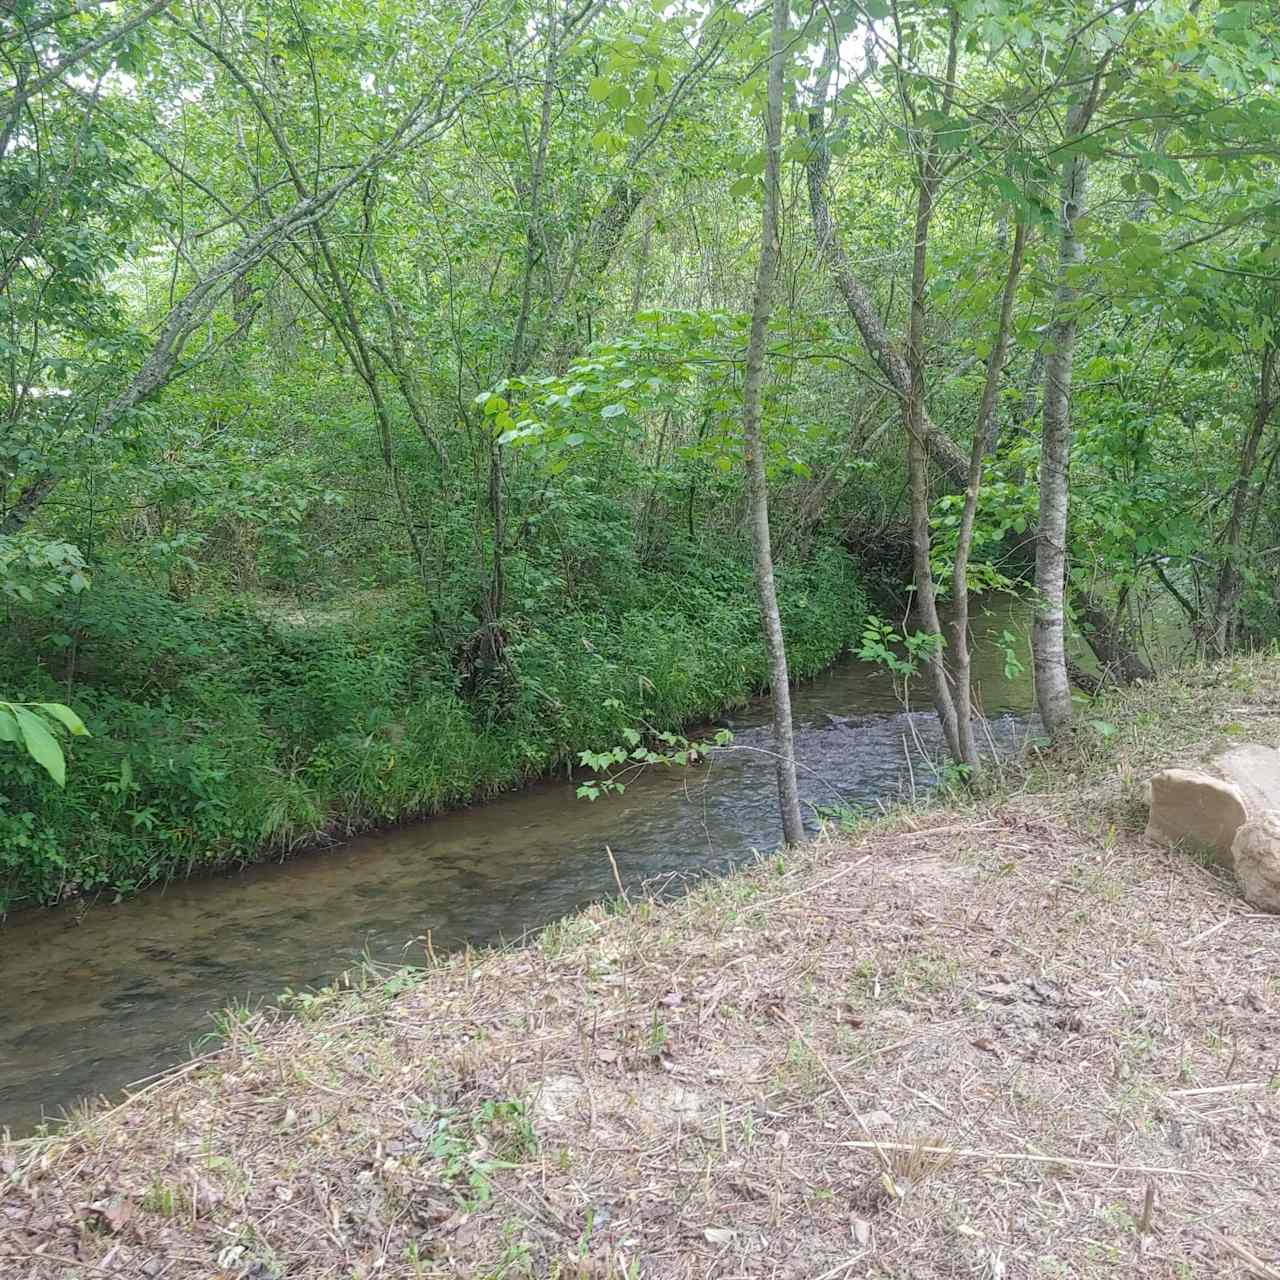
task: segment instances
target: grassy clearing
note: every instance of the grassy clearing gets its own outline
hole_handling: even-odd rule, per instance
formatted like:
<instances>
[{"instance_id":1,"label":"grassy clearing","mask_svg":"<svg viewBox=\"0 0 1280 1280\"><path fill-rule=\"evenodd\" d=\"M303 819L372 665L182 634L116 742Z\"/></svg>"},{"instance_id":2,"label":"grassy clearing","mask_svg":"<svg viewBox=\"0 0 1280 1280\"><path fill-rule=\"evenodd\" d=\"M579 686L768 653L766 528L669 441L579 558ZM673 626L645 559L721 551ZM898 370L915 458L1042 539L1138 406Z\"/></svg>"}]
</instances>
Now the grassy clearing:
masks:
<instances>
[{"instance_id":1,"label":"grassy clearing","mask_svg":"<svg viewBox=\"0 0 1280 1280\"><path fill-rule=\"evenodd\" d=\"M312 995L291 1020L263 1014L228 1019L226 1048L114 1107L77 1118L63 1135L0 1148L0 1274L27 1277L436 1277L500 1278L767 1277L1271 1277L1280 1272L1274 1208L1280 1195L1280 918L1255 915L1218 874L1135 835L1130 790L1149 766L1192 757L1217 735L1280 741L1276 667L1257 662L1193 674L1177 687L1143 691L1105 709L1112 733L1093 732L1033 765L1020 792L979 806L909 815L837 836L700 887L679 903L614 902L559 922L524 949L453 955L419 973L369 973L356 988Z\"/></svg>"}]
</instances>

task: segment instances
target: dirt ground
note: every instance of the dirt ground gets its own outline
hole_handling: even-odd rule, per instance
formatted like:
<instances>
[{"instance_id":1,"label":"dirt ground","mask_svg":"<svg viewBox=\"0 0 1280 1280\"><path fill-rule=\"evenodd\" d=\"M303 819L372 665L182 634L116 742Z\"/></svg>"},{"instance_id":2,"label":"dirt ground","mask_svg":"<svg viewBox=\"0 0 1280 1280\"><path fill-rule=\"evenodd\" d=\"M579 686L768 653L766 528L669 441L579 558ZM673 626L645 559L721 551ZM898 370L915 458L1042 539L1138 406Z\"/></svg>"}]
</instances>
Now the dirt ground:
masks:
<instances>
[{"instance_id":1,"label":"dirt ground","mask_svg":"<svg viewBox=\"0 0 1280 1280\"><path fill-rule=\"evenodd\" d=\"M439 958L419 973L370 973L304 1000L292 1019L260 1014L228 1020L226 1048L51 1138L0 1146L0 1276L193 1280L316 1277L614 1278L1061 1277L1280 1277L1280 917L1255 914L1218 870L1144 841L1135 829L1135 783L1152 758L1186 748L1191 702L1214 708L1195 739L1206 751L1215 735L1276 743L1276 701L1255 677L1248 707L1190 686L1185 701L1130 700L1073 755L1041 760L1023 786L986 805L902 815L711 881L677 902L616 901L562 921L525 948ZM1140 728L1155 713L1178 718L1159 747Z\"/></svg>"}]
</instances>

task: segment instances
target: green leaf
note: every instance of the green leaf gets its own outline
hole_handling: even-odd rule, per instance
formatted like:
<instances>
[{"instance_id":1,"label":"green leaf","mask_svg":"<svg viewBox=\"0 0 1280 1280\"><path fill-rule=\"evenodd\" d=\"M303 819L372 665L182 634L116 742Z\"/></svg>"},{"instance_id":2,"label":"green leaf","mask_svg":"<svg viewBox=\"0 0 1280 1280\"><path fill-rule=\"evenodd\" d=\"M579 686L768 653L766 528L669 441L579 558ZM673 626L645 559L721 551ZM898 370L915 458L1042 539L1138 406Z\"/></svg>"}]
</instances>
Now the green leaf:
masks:
<instances>
[{"instance_id":1,"label":"green leaf","mask_svg":"<svg viewBox=\"0 0 1280 1280\"><path fill-rule=\"evenodd\" d=\"M742 176L730 186L730 196L734 198L741 198L750 195L756 188L757 184L755 178L748 176Z\"/></svg>"},{"instance_id":2,"label":"green leaf","mask_svg":"<svg viewBox=\"0 0 1280 1280\"><path fill-rule=\"evenodd\" d=\"M0 707L0 742L19 742L20 734L17 722L11 710L6 707Z\"/></svg>"},{"instance_id":3,"label":"green leaf","mask_svg":"<svg viewBox=\"0 0 1280 1280\"><path fill-rule=\"evenodd\" d=\"M41 712L59 721L75 736L90 736L87 728L77 714L64 704L52 703L42 703L39 708Z\"/></svg>"},{"instance_id":4,"label":"green leaf","mask_svg":"<svg viewBox=\"0 0 1280 1280\"><path fill-rule=\"evenodd\" d=\"M626 414L626 409L623 404L615 402L605 406L601 411L601 417L606 418L612 418Z\"/></svg>"},{"instance_id":5,"label":"green leaf","mask_svg":"<svg viewBox=\"0 0 1280 1280\"><path fill-rule=\"evenodd\" d=\"M13 710L29 753L49 774L59 787L65 786L65 760L62 750L45 725L37 716L24 708L15 706Z\"/></svg>"},{"instance_id":6,"label":"green leaf","mask_svg":"<svg viewBox=\"0 0 1280 1280\"><path fill-rule=\"evenodd\" d=\"M606 77L599 76L592 79L588 87L588 94L594 101L603 102L608 98L613 88L612 82Z\"/></svg>"}]
</instances>

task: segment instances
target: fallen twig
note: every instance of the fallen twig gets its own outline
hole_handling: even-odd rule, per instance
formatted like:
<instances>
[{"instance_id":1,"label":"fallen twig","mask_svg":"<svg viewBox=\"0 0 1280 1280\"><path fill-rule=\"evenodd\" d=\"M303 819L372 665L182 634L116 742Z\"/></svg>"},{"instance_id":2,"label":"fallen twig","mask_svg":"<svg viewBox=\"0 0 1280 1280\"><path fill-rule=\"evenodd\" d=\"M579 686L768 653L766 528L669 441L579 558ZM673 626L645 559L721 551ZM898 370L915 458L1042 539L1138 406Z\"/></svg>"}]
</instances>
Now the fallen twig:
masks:
<instances>
[{"instance_id":1,"label":"fallen twig","mask_svg":"<svg viewBox=\"0 0 1280 1280\"><path fill-rule=\"evenodd\" d=\"M1211 1175L1192 1170L1169 1167L1114 1163L1094 1160L1027 1153L997 1152L975 1149L927 1146L916 1144L854 1140L836 1144L845 1148L872 1149L882 1153L890 1150L922 1153L954 1158L985 1159L994 1161L1035 1163L1093 1169L1110 1172L1162 1175L1209 1180Z\"/></svg>"},{"instance_id":2,"label":"fallen twig","mask_svg":"<svg viewBox=\"0 0 1280 1280\"><path fill-rule=\"evenodd\" d=\"M1229 916L1201 933L1182 943L1183 948L1189 948L1209 938L1224 928L1239 917Z\"/></svg>"},{"instance_id":3,"label":"fallen twig","mask_svg":"<svg viewBox=\"0 0 1280 1280\"><path fill-rule=\"evenodd\" d=\"M1166 1091L1168 1097L1191 1097L1252 1090L1268 1087L1268 1082L1244 1082L1233 1084L1185 1089L1170 1090Z\"/></svg>"},{"instance_id":4,"label":"fallen twig","mask_svg":"<svg viewBox=\"0 0 1280 1280\"><path fill-rule=\"evenodd\" d=\"M1248 1265L1261 1280L1280 1280L1280 1271L1259 1258L1244 1246L1209 1228L1208 1233L1213 1240Z\"/></svg>"}]
</instances>

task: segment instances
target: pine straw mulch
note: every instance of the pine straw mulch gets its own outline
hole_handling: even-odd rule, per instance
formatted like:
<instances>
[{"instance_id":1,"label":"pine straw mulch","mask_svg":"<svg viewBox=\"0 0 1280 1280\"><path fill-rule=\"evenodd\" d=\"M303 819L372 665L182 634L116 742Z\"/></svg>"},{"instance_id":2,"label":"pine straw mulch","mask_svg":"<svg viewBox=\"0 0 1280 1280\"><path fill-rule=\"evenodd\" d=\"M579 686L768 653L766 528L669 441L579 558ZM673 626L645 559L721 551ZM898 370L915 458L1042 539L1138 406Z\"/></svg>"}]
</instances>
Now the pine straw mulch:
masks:
<instances>
[{"instance_id":1,"label":"pine straw mulch","mask_svg":"<svg viewBox=\"0 0 1280 1280\"><path fill-rule=\"evenodd\" d=\"M451 956L419 975L371 975L358 990L321 993L294 1019L255 1016L234 1027L225 1049L52 1138L0 1148L0 1275L12 1278L524 1277L700 1277L1241 1277L1280 1276L1280 916L1256 916L1214 872L1132 836L1093 840L1010 806L976 813L934 813L818 844L699 887L678 902L603 905L552 927L526 948Z\"/></svg>"}]
</instances>

